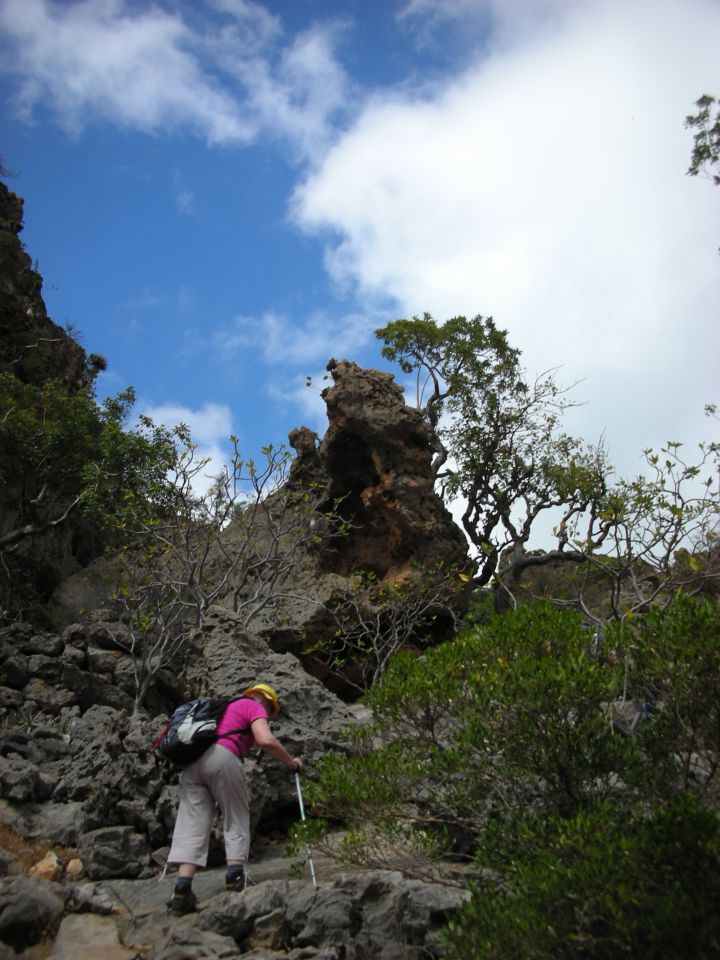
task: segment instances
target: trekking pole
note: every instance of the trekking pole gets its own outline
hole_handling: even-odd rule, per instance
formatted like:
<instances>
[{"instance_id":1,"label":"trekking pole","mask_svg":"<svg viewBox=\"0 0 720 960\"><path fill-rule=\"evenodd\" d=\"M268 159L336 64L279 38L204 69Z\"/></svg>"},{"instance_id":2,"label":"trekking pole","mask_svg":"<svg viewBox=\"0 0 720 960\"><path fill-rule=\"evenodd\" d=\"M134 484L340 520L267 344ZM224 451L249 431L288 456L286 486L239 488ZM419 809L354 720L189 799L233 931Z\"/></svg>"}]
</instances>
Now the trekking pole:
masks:
<instances>
[{"instance_id":1,"label":"trekking pole","mask_svg":"<svg viewBox=\"0 0 720 960\"><path fill-rule=\"evenodd\" d=\"M306 819L300 783L300 777L298 772L296 770L295 775L296 790L298 798L301 820L304 825L306 823ZM306 842L305 846L309 864L312 882L314 887L317 888L317 883L314 862L309 844Z\"/></svg>"}]
</instances>

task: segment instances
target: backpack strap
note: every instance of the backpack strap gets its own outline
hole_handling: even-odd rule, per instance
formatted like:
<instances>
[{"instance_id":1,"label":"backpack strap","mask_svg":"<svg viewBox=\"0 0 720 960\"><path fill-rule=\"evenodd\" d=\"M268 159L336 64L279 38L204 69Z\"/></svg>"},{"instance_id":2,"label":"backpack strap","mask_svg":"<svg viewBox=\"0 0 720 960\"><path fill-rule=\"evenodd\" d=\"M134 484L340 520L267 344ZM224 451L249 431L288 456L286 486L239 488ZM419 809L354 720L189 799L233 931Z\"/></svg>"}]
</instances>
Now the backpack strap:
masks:
<instances>
[{"instance_id":1,"label":"backpack strap","mask_svg":"<svg viewBox=\"0 0 720 960\"><path fill-rule=\"evenodd\" d=\"M225 731L217 736L216 742L234 735L249 733L252 727L252 723L247 725L247 726L233 730ZM242 697L234 698L228 701L226 708L238 700L253 699L249 697L243 696Z\"/></svg>"},{"instance_id":2,"label":"backpack strap","mask_svg":"<svg viewBox=\"0 0 720 960\"><path fill-rule=\"evenodd\" d=\"M165 735L171 727L171 722L168 722L156 739L151 747L151 751L157 761L157 757L156 753L157 749Z\"/></svg>"},{"instance_id":3,"label":"backpack strap","mask_svg":"<svg viewBox=\"0 0 720 960\"><path fill-rule=\"evenodd\" d=\"M225 731L221 734L218 735L217 740L221 739L237 734L250 732L252 726L246 726L246 727L235 729L236 730Z\"/></svg>"}]
</instances>

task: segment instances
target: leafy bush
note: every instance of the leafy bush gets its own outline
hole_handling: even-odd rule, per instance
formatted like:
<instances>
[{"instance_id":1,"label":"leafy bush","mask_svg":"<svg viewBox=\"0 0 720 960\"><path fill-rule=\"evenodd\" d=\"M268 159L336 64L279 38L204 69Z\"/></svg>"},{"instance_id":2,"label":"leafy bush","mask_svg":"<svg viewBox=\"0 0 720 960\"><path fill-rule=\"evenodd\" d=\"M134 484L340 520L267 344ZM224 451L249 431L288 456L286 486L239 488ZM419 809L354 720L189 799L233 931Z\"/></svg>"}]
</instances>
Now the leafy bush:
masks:
<instances>
[{"instance_id":1,"label":"leafy bush","mask_svg":"<svg viewBox=\"0 0 720 960\"><path fill-rule=\"evenodd\" d=\"M125 429L135 396L129 390L98 405L91 384L72 394L61 381L48 380L40 386L24 383L11 373L0 374L0 556L0 605L8 615L17 615L29 606L47 599L71 556L83 563L99 555L108 544L120 545L124 536L129 503L142 503L147 512L154 511L162 502L172 450L172 436L166 431L149 427L138 432Z\"/></svg>"},{"instance_id":2,"label":"leafy bush","mask_svg":"<svg viewBox=\"0 0 720 960\"><path fill-rule=\"evenodd\" d=\"M452 839L457 853L469 854L489 814L515 817L539 805L548 811L567 817L618 790L619 781L642 762L637 742L614 731L608 719L607 703L621 696L625 677L622 663L598 649L577 615L545 605L523 609L468 632L418 658L404 653L395 657L382 683L367 694L366 703L375 713L375 723L360 731L357 757L326 760L320 781L310 793L314 810L324 817L348 819L355 824L387 822L393 818L423 829L429 827Z\"/></svg>"},{"instance_id":3,"label":"leafy bush","mask_svg":"<svg viewBox=\"0 0 720 960\"><path fill-rule=\"evenodd\" d=\"M347 821L354 860L391 864L388 848L394 842L400 859L413 842L430 854L472 858L482 879L473 887L471 900L456 916L448 934L452 956L486 958L656 958L719 956L720 834L716 774L720 752L720 613L716 604L679 595L669 607L610 626L601 637L587 631L577 615L544 605L529 606L477 627L419 658L397 655L381 683L365 697L376 719L359 733L358 756L328 760L311 792L311 810ZM630 706L639 718L632 735L616 721L621 708Z\"/></svg>"},{"instance_id":4,"label":"leafy bush","mask_svg":"<svg viewBox=\"0 0 720 960\"><path fill-rule=\"evenodd\" d=\"M720 794L717 772L720 759L720 607L712 600L697 601L679 594L667 609L654 608L641 618L634 618L610 629L608 642L621 650L627 666L629 692L650 711L652 722L642 724L638 731L639 744L648 761L641 770L647 786L666 796L685 789L700 790L718 810Z\"/></svg>"},{"instance_id":5,"label":"leafy bush","mask_svg":"<svg viewBox=\"0 0 720 960\"><path fill-rule=\"evenodd\" d=\"M539 815L521 821L513 831L498 823L485 834L478 853L478 861L494 870L473 887L472 898L460 909L446 934L452 957L500 960L613 960L625 956L638 960L682 960L718 957L720 948L720 825L714 813L701 809L693 799L684 794L665 805L657 805L648 817L636 809L630 812L612 803L603 803L590 813L582 812L568 819Z\"/></svg>"}]
</instances>

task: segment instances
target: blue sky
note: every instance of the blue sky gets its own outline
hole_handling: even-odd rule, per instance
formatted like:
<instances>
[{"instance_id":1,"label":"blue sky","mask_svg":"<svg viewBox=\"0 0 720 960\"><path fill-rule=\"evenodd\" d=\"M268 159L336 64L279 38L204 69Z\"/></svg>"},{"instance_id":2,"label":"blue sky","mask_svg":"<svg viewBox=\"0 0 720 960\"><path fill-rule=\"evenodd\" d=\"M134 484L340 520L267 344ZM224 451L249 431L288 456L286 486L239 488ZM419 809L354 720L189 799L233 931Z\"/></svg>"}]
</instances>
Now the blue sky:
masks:
<instances>
[{"instance_id":1,"label":"blue sky","mask_svg":"<svg viewBox=\"0 0 720 960\"><path fill-rule=\"evenodd\" d=\"M24 241L45 280L44 296L52 318L78 329L85 349L107 355L109 368L99 381L100 393L135 386L139 409L167 422L188 421L203 449L219 457L230 432L251 455L302 423L323 432L325 421L319 391L304 386L309 374L319 386L329 356L383 367L373 330L390 319L429 311L436 317L493 315L534 374L555 366L581 405L569 416L568 427L592 443L604 436L612 458L624 475L638 471L640 450L669 439L695 442L713 432L702 407L718 398L720 275L720 189L686 175L692 139L682 121L702 92L720 93L718 0L292 0L258 3L247 0L0 0L0 92L3 124L0 150L14 175L7 184L26 199Z\"/></svg>"}]
</instances>

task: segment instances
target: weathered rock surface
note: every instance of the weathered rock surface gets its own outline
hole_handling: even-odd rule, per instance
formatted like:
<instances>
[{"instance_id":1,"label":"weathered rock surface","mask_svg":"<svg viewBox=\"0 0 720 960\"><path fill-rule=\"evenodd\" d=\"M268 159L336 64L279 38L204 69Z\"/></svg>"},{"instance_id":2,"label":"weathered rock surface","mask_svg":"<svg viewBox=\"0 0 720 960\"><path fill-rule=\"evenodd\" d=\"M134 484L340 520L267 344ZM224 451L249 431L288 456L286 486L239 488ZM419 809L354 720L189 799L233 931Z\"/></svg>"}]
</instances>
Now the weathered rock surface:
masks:
<instances>
[{"instance_id":1,"label":"weathered rock surface","mask_svg":"<svg viewBox=\"0 0 720 960\"><path fill-rule=\"evenodd\" d=\"M0 880L0 941L11 946L18 952L26 947L39 941L55 928L61 917L65 906L65 900L60 887L48 881L21 876Z\"/></svg>"},{"instance_id":2,"label":"weathered rock surface","mask_svg":"<svg viewBox=\"0 0 720 960\"><path fill-rule=\"evenodd\" d=\"M23 200L0 183L0 372L10 370L25 382L39 384L51 377L63 380L70 389L78 389L83 383L86 358L85 352L68 333L49 319L42 296L42 278L33 268L31 258L24 249L20 239L23 217Z\"/></svg>"},{"instance_id":3,"label":"weathered rock surface","mask_svg":"<svg viewBox=\"0 0 720 960\"><path fill-rule=\"evenodd\" d=\"M313 432L303 427L291 432L289 439L296 452L288 483L289 488L308 486L325 492L326 501L348 525L344 534L325 536L321 547L305 553L292 572L291 581L284 585L288 597L275 603L267 617L262 615L251 625L275 650L294 652L308 671L349 702L357 698L365 685L353 657L339 658L324 653L332 648L339 624L332 614L347 594L356 591L356 574L371 575L374 584L408 583L421 571L464 569L467 565L467 541L434 489L432 429L419 411L405 404L402 389L388 372L360 368L355 362L332 360L328 365L334 384L323 392L330 426L319 445ZM444 611L438 608L429 637L407 637L408 645L443 640L455 626L452 614L465 610L466 591L460 578L445 588Z\"/></svg>"},{"instance_id":4,"label":"weathered rock surface","mask_svg":"<svg viewBox=\"0 0 720 960\"><path fill-rule=\"evenodd\" d=\"M29 692L30 683L25 684L18 709L4 705L6 724L0 731L0 822L24 837L44 839L78 849L90 879L146 875L152 868L152 853L165 847L171 838L178 798L177 771L157 763L149 749L166 721L166 713L151 719L142 715L131 716L132 697L109 681L99 681L88 660L85 667L64 665L58 680L58 697L68 692L62 684L70 684L78 697L73 706L57 707L46 700L42 705ZM357 715L304 671L294 655L274 653L261 638L245 633L239 616L221 608L212 608L201 632L195 637L193 655L181 678L173 682L189 695L235 696L260 678L272 683L281 691L283 710L273 728L292 754L302 756L310 772L330 749L343 749L343 729L356 722ZM294 779L271 757L259 752L245 762L252 803L253 825L295 817ZM74 626L65 631L63 640L42 637L43 646L60 652L51 662L64 664L65 639L72 639L80 652L101 634L112 637L115 625L94 625L83 631ZM13 657L25 656L40 644L35 634L17 630L12 635ZM213 855L221 849L220 838L213 833ZM109 655L130 659L119 650L104 650ZM38 710L31 722L27 722L27 709Z\"/></svg>"},{"instance_id":5,"label":"weathered rock surface","mask_svg":"<svg viewBox=\"0 0 720 960\"><path fill-rule=\"evenodd\" d=\"M120 942L117 927L110 918L92 914L70 914L62 920L51 956L54 960L133 960L138 956L136 951L123 948Z\"/></svg>"},{"instance_id":6,"label":"weathered rock surface","mask_svg":"<svg viewBox=\"0 0 720 960\"><path fill-rule=\"evenodd\" d=\"M116 918L125 945L143 949L146 960L174 960L191 956L259 958L333 960L368 960L379 957L388 960L425 960L442 954L437 933L458 906L466 899L468 893L456 887L407 879L393 871L341 872L328 862L319 861L319 884L315 888L308 879L290 879L286 862L272 860L258 863L255 875L260 881L240 894L222 892L222 871L211 871L198 875L195 886L199 899L199 912L177 919L168 919L162 908L173 887L170 880L158 885L156 881L117 881L108 891L123 912Z\"/></svg>"},{"instance_id":7,"label":"weathered rock surface","mask_svg":"<svg viewBox=\"0 0 720 960\"><path fill-rule=\"evenodd\" d=\"M23 837L46 841L51 847L31 868L35 876L16 876L12 853L3 860L6 878L0 882L0 949L23 950L59 931L52 957L102 956L119 960L180 960L197 957L311 960L430 957L438 955L435 933L465 894L456 888L404 879L398 872L343 872L329 860L318 857L319 887L291 877L291 864L263 838L283 835L298 813L293 777L265 753L246 760L255 835L249 873L256 883L239 896L224 892L224 866L198 874L195 886L203 908L197 914L179 919L168 917L165 905L172 889L172 876L158 884L175 818L178 798L177 773L155 764L148 748L165 719L131 716L108 703L64 708L54 717L37 713L32 722L12 723L14 708L5 705L5 725L0 734L0 824ZM363 719L362 711L346 706L316 679L308 675L293 654L273 652L259 636L245 633L240 617L218 606L210 611L179 681L193 694L231 695L261 677L281 690L283 709L273 728L291 752L304 757L309 775L327 750L349 749L344 730ZM79 651L91 649L86 632L72 627L59 642L23 630L11 633L13 655L34 657L33 648L54 649L59 663L71 638ZM210 865L223 863L220 830L212 836ZM82 873L91 883L72 882Z\"/></svg>"},{"instance_id":8,"label":"weathered rock surface","mask_svg":"<svg viewBox=\"0 0 720 960\"><path fill-rule=\"evenodd\" d=\"M296 657L288 653L276 653L257 635L245 631L240 617L229 610L217 606L210 611L202 629L194 639L195 655L191 657L182 678L187 688L197 695L231 696L243 690L259 679L267 680L281 692L282 710L272 729L291 754L302 757L310 774L327 751L342 749L345 738L343 731L355 723L357 714L347 708L315 678L307 674ZM285 769L265 754L260 753L245 764L246 774L253 801L252 808L254 824L286 806L295 807L294 782Z\"/></svg>"},{"instance_id":9,"label":"weathered rock surface","mask_svg":"<svg viewBox=\"0 0 720 960\"><path fill-rule=\"evenodd\" d=\"M406 405L401 388L389 373L363 369L351 361L332 361L327 365L335 384L323 392L330 424L317 452L319 462L327 477L331 496L344 497L342 509L353 524L351 534L337 543L338 559L332 561L333 573L348 573L358 569L371 569L378 577L396 579L411 573L414 564L430 567L440 561L447 565L465 565L467 556L467 542L435 491L432 469L432 429L419 411Z\"/></svg>"}]
</instances>

